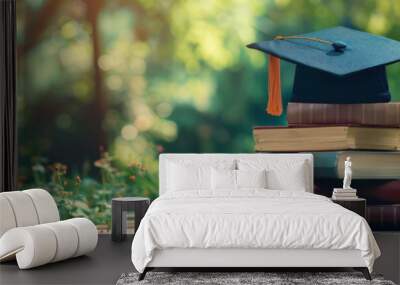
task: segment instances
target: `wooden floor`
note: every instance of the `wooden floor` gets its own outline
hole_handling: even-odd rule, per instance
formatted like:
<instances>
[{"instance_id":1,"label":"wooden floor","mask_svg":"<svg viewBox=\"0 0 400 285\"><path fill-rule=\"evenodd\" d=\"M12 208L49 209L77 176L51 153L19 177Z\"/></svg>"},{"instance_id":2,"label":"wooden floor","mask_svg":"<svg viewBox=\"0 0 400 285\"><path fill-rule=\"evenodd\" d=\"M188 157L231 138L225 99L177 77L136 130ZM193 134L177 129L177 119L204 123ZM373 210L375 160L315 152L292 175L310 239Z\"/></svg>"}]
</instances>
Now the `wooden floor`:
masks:
<instances>
[{"instance_id":1,"label":"wooden floor","mask_svg":"<svg viewBox=\"0 0 400 285\"><path fill-rule=\"evenodd\" d=\"M132 238L129 238L125 241L118 243L112 242L109 235L99 235L99 241L96 250L87 256L83 256L72 259L51 264L28 270L19 270L17 266L16 262L0 263L0 285L27 284L115 284L122 273L135 271L131 262L130 255L131 244Z\"/></svg>"},{"instance_id":2,"label":"wooden floor","mask_svg":"<svg viewBox=\"0 0 400 285\"><path fill-rule=\"evenodd\" d=\"M120 243L112 242L110 235L100 235L98 245L95 251L88 255L28 270L19 270L17 266L16 262L11 262L0 264L0 285L29 284L115 284L119 277L122 273L135 271L130 258L130 252L132 236ZM374 270L375 273L383 274L385 278L400 284L400 232L375 232L374 234L383 254L376 262ZM299 269L295 270L291 270L283 269L283 271L321 271L317 268ZM348 271L335 268L329 270L320 270L323 271ZM191 271L191 269L178 269L181 271ZM275 271L281 271L276 269L269 269Z\"/></svg>"}]
</instances>

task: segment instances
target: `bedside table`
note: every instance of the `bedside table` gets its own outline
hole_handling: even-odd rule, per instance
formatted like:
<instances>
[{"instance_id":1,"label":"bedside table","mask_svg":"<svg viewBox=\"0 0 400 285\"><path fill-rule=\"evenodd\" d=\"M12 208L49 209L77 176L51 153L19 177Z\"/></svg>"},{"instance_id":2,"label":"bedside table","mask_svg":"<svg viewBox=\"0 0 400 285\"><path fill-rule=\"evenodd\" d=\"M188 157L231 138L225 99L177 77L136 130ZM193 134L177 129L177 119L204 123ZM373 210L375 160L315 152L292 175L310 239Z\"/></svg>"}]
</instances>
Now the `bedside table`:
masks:
<instances>
[{"instance_id":1,"label":"bedside table","mask_svg":"<svg viewBox=\"0 0 400 285\"><path fill-rule=\"evenodd\" d=\"M123 197L119 198L112 198L112 241L121 241L126 238L127 222L127 211L134 211L135 217L135 234L140 223L146 212L150 204L150 199L142 197Z\"/></svg>"},{"instance_id":2,"label":"bedside table","mask_svg":"<svg viewBox=\"0 0 400 285\"><path fill-rule=\"evenodd\" d=\"M352 199L345 200L335 199L330 199L335 203L340 205L343 207L356 213L364 218L366 218L366 199L360 198L356 198Z\"/></svg>"}]
</instances>

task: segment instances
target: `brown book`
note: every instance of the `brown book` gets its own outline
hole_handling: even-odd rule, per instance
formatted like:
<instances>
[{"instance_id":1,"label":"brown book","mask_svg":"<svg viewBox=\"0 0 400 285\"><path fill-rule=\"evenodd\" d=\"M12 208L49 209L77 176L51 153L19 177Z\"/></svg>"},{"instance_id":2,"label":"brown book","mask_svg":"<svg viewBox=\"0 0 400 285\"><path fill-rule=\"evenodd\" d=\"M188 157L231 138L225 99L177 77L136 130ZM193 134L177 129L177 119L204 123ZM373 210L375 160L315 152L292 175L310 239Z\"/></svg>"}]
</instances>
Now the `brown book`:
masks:
<instances>
[{"instance_id":1,"label":"brown book","mask_svg":"<svg viewBox=\"0 0 400 285\"><path fill-rule=\"evenodd\" d=\"M314 124L334 125L337 124L352 124L378 126L391 126L400 127L400 102L392 102L388 103L353 104L329 104L307 103L289 103L287 110L287 120L289 125L293 126L297 125Z\"/></svg>"},{"instance_id":2,"label":"brown book","mask_svg":"<svg viewBox=\"0 0 400 285\"><path fill-rule=\"evenodd\" d=\"M261 152L288 152L311 151L344 150L354 149L367 150L400 150L400 128L387 128L351 126L304 126L300 127L257 127L253 128L253 133L255 144L255 150Z\"/></svg>"}]
</instances>

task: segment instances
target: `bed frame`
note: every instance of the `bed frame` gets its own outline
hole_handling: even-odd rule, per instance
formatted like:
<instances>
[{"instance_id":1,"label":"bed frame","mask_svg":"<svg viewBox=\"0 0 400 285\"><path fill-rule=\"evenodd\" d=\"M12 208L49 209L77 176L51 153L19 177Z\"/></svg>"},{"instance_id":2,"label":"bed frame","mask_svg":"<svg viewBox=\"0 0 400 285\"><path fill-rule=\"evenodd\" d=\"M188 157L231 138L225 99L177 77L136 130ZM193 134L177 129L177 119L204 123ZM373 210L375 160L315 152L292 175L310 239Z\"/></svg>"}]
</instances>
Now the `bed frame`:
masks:
<instances>
[{"instance_id":1,"label":"bed frame","mask_svg":"<svg viewBox=\"0 0 400 285\"><path fill-rule=\"evenodd\" d=\"M309 249L239 249L235 248L229 249L191 249L171 248L173 249L156 250L153 259L139 276L139 280L143 280L147 272L156 268L234 268L240 271L246 271L246 269L263 268L328 268L349 267L362 272L367 281L372 279L359 250L331 250Z\"/></svg>"},{"instance_id":2,"label":"bed frame","mask_svg":"<svg viewBox=\"0 0 400 285\"><path fill-rule=\"evenodd\" d=\"M156 250L152 260L145 269L139 276L139 280L143 280L147 272L156 268L230 268L239 271L246 271L246 269L263 268L339 268L348 267L362 272L367 281L372 279L359 250L340 250L318 249L251 249L245 248L241 249L235 248L218 249L170 248L171 249ZM267 157L275 160L284 159L302 159L308 163L308 178L309 184L307 188L307 192L313 192L313 158L311 154L263 154L259 153L255 154L160 154L159 171L160 194L166 193L165 187L167 178L166 167L167 160L172 159L187 159L191 160L202 159L210 160L217 159L233 159L255 157Z\"/></svg>"}]
</instances>

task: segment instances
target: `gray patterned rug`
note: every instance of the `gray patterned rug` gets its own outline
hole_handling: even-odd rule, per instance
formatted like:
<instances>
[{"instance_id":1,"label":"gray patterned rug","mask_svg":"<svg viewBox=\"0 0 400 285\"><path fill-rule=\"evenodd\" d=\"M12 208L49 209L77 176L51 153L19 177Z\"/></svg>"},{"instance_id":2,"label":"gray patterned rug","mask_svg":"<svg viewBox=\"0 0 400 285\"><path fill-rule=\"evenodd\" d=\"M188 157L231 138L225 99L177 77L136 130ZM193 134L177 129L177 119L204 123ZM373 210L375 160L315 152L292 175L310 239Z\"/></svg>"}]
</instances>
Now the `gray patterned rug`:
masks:
<instances>
[{"instance_id":1,"label":"gray patterned rug","mask_svg":"<svg viewBox=\"0 0 400 285\"><path fill-rule=\"evenodd\" d=\"M373 281L366 280L361 273L357 272L148 272L144 280L138 282L138 273L132 273L122 274L116 285L132 285L141 284L139 285L154 284L160 285L167 284L177 285L192 284L211 284L215 285L250 284L285 285L309 284L328 285L372 284L381 285L396 285L391 281L385 280L380 276L372 275Z\"/></svg>"}]
</instances>

